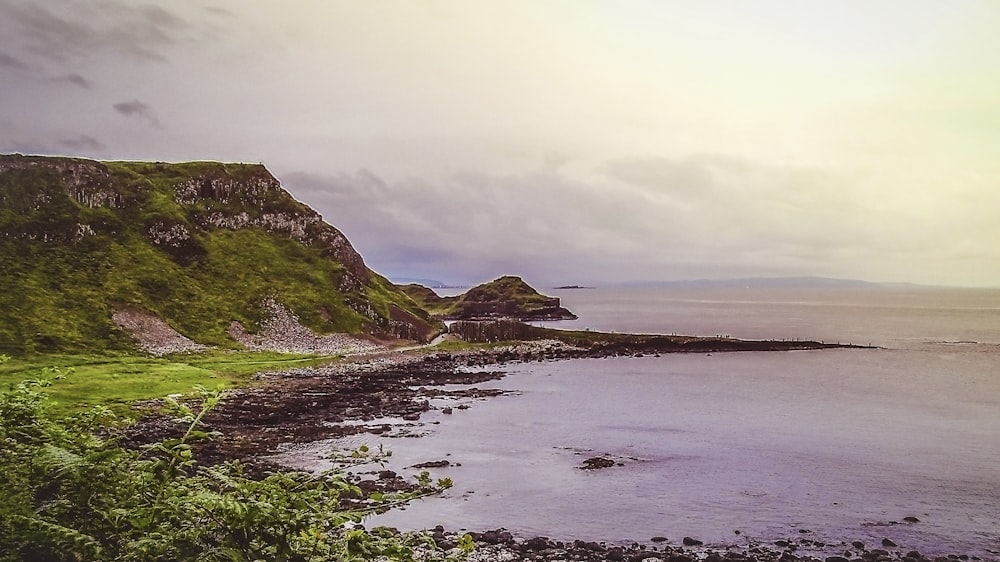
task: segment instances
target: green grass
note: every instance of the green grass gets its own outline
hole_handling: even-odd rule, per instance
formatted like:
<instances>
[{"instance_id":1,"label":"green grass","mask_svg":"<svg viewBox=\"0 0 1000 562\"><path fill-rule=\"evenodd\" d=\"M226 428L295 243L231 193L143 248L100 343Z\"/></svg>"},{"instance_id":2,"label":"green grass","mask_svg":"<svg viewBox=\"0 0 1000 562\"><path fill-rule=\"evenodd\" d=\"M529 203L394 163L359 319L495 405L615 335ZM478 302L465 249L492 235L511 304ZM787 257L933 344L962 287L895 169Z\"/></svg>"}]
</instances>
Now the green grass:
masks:
<instances>
[{"instance_id":1,"label":"green grass","mask_svg":"<svg viewBox=\"0 0 1000 562\"><path fill-rule=\"evenodd\" d=\"M121 415L134 415L133 403L174 394L188 394L198 385L208 388L230 388L254 385L253 374L264 371L333 363L338 358L310 355L245 352L216 352L155 358L157 357L126 355L96 355L52 354L10 359L0 365L0 387L7 388L24 380L43 378L58 378L47 391L57 413L71 414L89 406L107 405Z\"/></svg>"},{"instance_id":2,"label":"green grass","mask_svg":"<svg viewBox=\"0 0 1000 562\"><path fill-rule=\"evenodd\" d=\"M442 327L403 293L381 277L354 264L351 249L335 251L323 242L337 230L316 221L313 211L284 191L262 165L216 163L100 162L77 159L0 155L0 164L11 168L0 172L0 332L0 354L135 352L135 345L112 321L113 310L130 306L152 314L197 343L232 349L241 347L227 335L230 322L237 321L252 333L260 327L262 301L272 297L295 313L304 325L319 333L375 334L388 337L398 332L399 322L416 327L417 334L429 334ZM294 237L284 230L290 224L302 230ZM285 227L267 227L277 216ZM75 167L77 175L64 174L66 167Z\"/></svg>"},{"instance_id":3,"label":"green grass","mask_svg":"<svg viewBox=\"0 0 1000 562\"><path fill-rule=\"evenodd\" d=\"M539 293L517 276L505 276L472 288L462 295L446 297L439 297L433 290L417 285L408 285L400 288L420 306L435 316L445 318L462 314L470 305L477 306L481 303L514 304L520 313L527 314L540 309L553 306L552 299Z\"/></svg>"},{"instance_id":4,"label":"green grass","mask_svg":"<svg viewBox=\"0 0 1000 562\"><path fill-rule=\"evenodd\" d=\"M466 351L478 349L489 349L497 344L491 343L483 343L469 342L459 339L449 339L434 346L426 349L426 353L435 353L441 351Z\"/></svg>"}]
</instances>

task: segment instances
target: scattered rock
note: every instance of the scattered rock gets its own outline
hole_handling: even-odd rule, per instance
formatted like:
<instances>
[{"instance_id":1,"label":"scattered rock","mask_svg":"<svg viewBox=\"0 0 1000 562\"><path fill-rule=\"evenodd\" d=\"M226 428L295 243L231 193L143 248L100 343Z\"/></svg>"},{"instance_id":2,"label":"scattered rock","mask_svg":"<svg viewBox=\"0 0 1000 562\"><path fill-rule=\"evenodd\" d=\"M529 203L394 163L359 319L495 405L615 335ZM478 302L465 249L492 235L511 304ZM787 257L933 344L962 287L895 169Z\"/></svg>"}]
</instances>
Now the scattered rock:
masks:
<instances>
[{"instance_id":1,"label":"scattered rock","mask_svg":"<svg viewBox=\"0 0 1000 562\"><path fill-rule=\"evenodd\" d=\"M881 542L883 547L894 547L898 546L895 542L888 538L883 538Z\"/></svg>"},{"instance_id":2,"label":"scattered rock","mask_svg":"<svg viewBox=\"0 0 1000 562\"><path fill-rule=\"evenodd\" d=\"M890 553L884 550L874 550L860 557L847 552L842 555L820 556L796 553L787 549L778 550L763 544L755 544L742 548L732 546L717 548L703 545L699 540L685 536L684 547L666 545L650 547L644 544L613 545L581 540L566 543L541 536L523 540L514 539L507 530L499 529L480 533L469 532L477 546L468 559L471 562L821 562L931 562L913 550L904 557L899 553ZM435 544L455 547L458 543L459 533L447 532L438 527L430 532ZM954 560L977 560L967 556L952 555L934 559L938 562Z\"/></svg>"},{"instance_id":3,"label":"scattered rock","mask_svg":"<svg viewBox=\"0 0 1000 562\"><path fill-rule=\"evenodd\" d=\"M447 460L441 460L437 461L430 461L416 464L411 466L410 468L418 468L422 469L427 468L441 468L448 467L452 464Z\"/></svg>"},{"instance_id":4,"label":"scattered rock","mask_svg":"<svg viewBox=\"0 0 1000 562\"><path fill-rule=\"evenodd\" d=\"M655 536L650 539L652 543L661 543L666 542L669 540L667 537L661 536Z\"/></svg>"},{"instance_id":5,"label":"scattered rock","mask_svg":"<svg viewBox=\"0 0 1000 562\"><path fill-rule=\"evenodd\" d=\"M141 349L155 356L159 356L173 353L185 353L206 350L206 346L196 343L175 330L159 317L133 307L126 307L114 311L112 315L113 321L134 339Z\"/></svg>"},{"instance_id":6,"label":"scattered rock","mask_svg":"<svg viewBox=\"0 0 1000 562\"><path fill-rule=\"evenodd\" d=\"M368 424L345 424L346 419L372 420L428 411L430 399L474 399L506 393L497 389L449 391L440 386L458 384L470 386L478 382L501 379L502 373L468 367L496 364L498 353L477 351L468 353L421 355L388 359L380 356L316 369L301 369L266 375L267 386L237 390L207 416L208 429L220 431L225 437L207 444L198 457L210 462L234 458L256 458L275 451L279 444L308 442L372 430ZM802 553L808 544L795 553L790 547L779 551L772 546L753 543L716 550L693 537L683 537L683 547L668 545L666 537L653 537L658 546L633 545L624 547L579 540L569 544L554 543L542 536L523 542L515 541L509 532L498 530L472 536L481 547L469 561L550 562L559 561L596 562L610 559L609 552L621 552L623 561L703 562L793 562L817 559ZM847 551L841 556L831 556L827 562L854 561L878 562L880 556L896 562L903 559L901 552L890 554L885 550L865 552L865 543L856 540L851 546L864 554ZM364 486L383 491L408 480L396 477L392 471L377 472L378 480L369 480ZM580 468L606 468L619 464L612 458L597 456L586 460ZM458 545L458 534L435 530L435 544ZM538 359L531 348L511 350L511 361ZM414 468L457 466L445 459L418 464ZM458 409L470 408L468 404L455 405ZM925 562L921 557L910 556L914 561Z\"/></svg>"},{"instance_id":7,"label":"scattered rock","mask_svg":"<svg viewBox=\"0 0 1000 562\"><path fill-rule=\"evenodd\" d=\"M525 549L533 551L538 551L546 549L549 547L549 541L547 537L537 537L526 540L523 545Z\"/></svg>"},{"instance_id":8,"label":"scattered rock","mask_svg":"<svg viewBox=\"0 0 1000 562\"><path fill-rule=\"evenodd\" d=\"M272 351L287 353L307 353L329 355L376 352L385 347L345 334L318 334L301 324L298 317L286 307L272 298L268 298L261 303L266 316L260 324L258 334L251 334L238 322L231 322L228 331L230 336L249 350Z\"/></svg>"},{"instance_id":9,"label":"scattered rock","mask_svg":"<svg viewBox=\"0 0 1000 562\"><path fill-rule=\"evenodd\" d=\"M617 464L614 460L604 457L593 457L585 460L579 468L583 470L594 470L607 468L615 466Z\"/></svg>"},{"instance_id":10,"label":"scattered rock","mask_svg":"<svg viewBox=\"0 0 1000 562\"><path fill-rule=\"evenodd\" d=\"M491 545L505 544L513 542L513 537L511 533L502 529L498 529L496 530L491 530L480 533L474 532L470 534L475 541L486 544Z\"/></svg>"},{"instance_id":11,"label":"scattered rock","mask_svg":"<svg viewBox=\"0 0 1000 562\"><path fill-rule=\"evenodd\" d=\"M919 521L921 520L916 517L911 516L903 517L903 521L909 523L916 523L921 522Z\"/></svg>"}]
</instances>

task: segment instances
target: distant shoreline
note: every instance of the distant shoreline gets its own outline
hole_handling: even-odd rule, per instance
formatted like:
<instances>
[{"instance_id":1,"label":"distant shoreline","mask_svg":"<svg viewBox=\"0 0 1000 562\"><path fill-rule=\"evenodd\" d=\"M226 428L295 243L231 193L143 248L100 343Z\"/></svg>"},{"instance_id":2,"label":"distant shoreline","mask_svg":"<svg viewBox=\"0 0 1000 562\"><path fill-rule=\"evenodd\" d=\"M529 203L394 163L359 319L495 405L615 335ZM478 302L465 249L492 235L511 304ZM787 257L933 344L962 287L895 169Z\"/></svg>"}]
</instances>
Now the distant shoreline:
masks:
<instances>
[{"instance_id":1,"label":"distant shoreline","mask_svg":"<svg viewBox=\"0 0 1000 562\"><path fill-rule=\"evenodd\" d=\"M474 385L506 376L492 366L515 363L621 356L643 357L665 353L727 351L775 351L861 347L815 342L748 341L722 338L593 333L589 335L616 340L583 347L552 339L509 342L463 350L412 349L351 358L335 365L266 374L261 387L238 390L206 418L207 426L226 436L201 452L208 463L235 458L253 461L277 451L283 443L303 443L367 433L378 435L401 431L419 438L422 414L439 408L430 404L443 397L485 398L505 393L501 390L472 388L458 391L443 388L447 385ZM565 541L545 537L515 536L502 528L471 533L477 545L477 560L505 559L512 562L574 559L583 562L614 560L657 560L680 562L737 560L747 562L815 560L817 552L853 553L842 560L899 561L910 555L881 545L819 544L806 535L786 544L706 545L691 536L678 543L667 543L663 537L651 537L642 543L594 542L597 537ZM359 475L361 487L371 493L406 485L406 475L372 473ZM436 543L447 549L462 533L438 527L429 531ZM401 425L387 425L386 419L406 419Z\"/></svg>"},{"instance_id":2,"label":"distant shoreline","mask_svg":"<svg viewBox=\"0 0 1000 562\"><path fill-rule=\"evenodd\" d=\"M672 353L696 353L817 350L845 348L870 349L874 347L812 341L776 340L741 340L732 338L631 334L564 330L538 327L518 322L509 323L482 321L485 325L497 324L500 331L510 329L523 330L524 337L490 340L490 329L484 329L482 345L471 344L469 349L447 350L426 346L359 354L329 366L302 368L258 374L262 384L235 390L205 418L209 429L219 431L224 437L207 445L202 452L203 461L214 462L236 459L251 460L274 453L281 443L304 443L365 432L380 433L387 429L382 424L366 425L365 421L389 417L417 418L431 407L427 401L441 394L435 387L447 384L470 384L500 378L502 374L488 366L515 363L608 357L636 357ZM135 424L133 440L138 443L160 440L170 431L169 424L153 415Z\"/></svg>"}]
</instances>

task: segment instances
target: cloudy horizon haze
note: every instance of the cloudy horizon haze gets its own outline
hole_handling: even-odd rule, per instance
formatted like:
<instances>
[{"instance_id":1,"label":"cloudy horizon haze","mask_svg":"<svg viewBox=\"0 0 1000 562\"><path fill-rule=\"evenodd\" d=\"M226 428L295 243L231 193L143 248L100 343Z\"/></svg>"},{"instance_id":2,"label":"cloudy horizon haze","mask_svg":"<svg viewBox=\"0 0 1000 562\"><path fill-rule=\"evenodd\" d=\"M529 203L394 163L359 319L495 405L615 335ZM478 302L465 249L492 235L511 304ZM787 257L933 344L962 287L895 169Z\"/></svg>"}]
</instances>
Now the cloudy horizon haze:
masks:
<instances>
[{"instance_id":1,"label":"cloudy horizon haze","mask_svg":"<svg viewBox=\"0 0 1000 562\"><path fill-rule=\"evenodd\" d=\"M471 284L514 273L540 286L709 278L812 276L943 285L1000 287L1000 33L1000 4L989 0L844 2L591 0L489 1L432 0L371 2L300 0L291 3L97 0L64 1L0 0L0 152L64 155L110 160L263 162L293 196L313 207L348 236L370 267L385 275Z\"/></svg>"}]
</instances>

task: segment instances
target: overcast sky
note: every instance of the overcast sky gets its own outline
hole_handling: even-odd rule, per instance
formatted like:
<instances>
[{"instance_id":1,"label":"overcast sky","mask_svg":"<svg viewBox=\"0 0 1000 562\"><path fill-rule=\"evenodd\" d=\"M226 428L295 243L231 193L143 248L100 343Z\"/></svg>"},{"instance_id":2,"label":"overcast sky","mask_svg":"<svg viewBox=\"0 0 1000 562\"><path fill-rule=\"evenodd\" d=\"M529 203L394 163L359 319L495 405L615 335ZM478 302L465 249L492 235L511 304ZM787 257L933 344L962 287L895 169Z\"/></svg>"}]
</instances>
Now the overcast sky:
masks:
<instances>
[{"instance_id":1,"label":"overcast sky","mask_svg":"<svg viewBox=\"0 0 1000 562\"><path fill-rule=\"evenodd\" d=\"M688 1L484 0L251 2L242 0L136 2L108 0L0 0L0 151L84 156L103 159L263 161L289 191L346 233L371 267L384 274L470 284L514 272L540 285L755 276L814 275L885 281L1000 287L1000 4L994 0Z\"/></svg>"}]
</instances>

